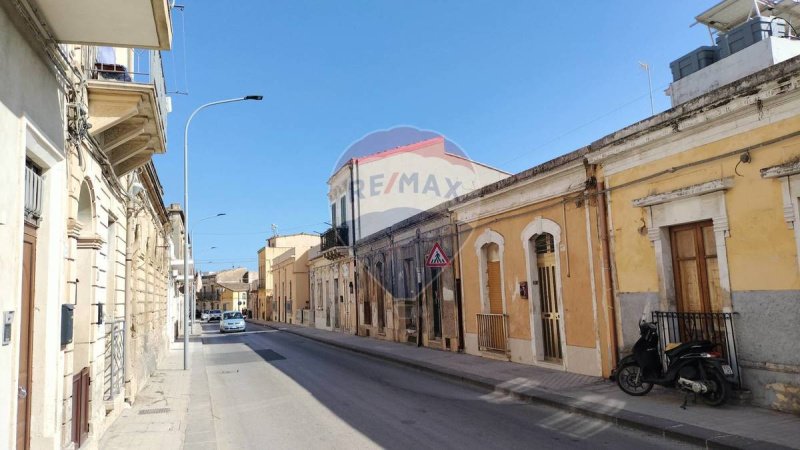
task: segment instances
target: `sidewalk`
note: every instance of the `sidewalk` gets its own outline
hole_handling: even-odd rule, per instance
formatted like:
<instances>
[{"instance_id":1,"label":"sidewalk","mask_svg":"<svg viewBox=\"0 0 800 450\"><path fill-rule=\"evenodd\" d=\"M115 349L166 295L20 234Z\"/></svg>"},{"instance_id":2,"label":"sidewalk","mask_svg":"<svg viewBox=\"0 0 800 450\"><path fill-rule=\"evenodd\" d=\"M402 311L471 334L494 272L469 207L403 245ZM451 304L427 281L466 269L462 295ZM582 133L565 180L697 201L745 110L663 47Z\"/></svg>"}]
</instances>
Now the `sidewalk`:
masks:
<instances>
[{"instance_id":1,"label":"sidewalk","mask_svg":"<svg viewBox=\"0 0 800 450\"><path fill-rule=\"evenodd\" d=\"M568 373L532 366L484 358L476 356L416 347L404 344L288 324L249 320L251 322L268 326L331 345L404 365L470 384L508 394L527 401L540 403L606 420L621 426L638 429L709 447L750 448L800 448L800 417L755 407L731 405L716 408L690 402L686 410L680 408L684 396L674 391L657 387L647 396L635 397L625 394L613 383L601 378Z\"/></svg>"},{"instance_id":2,"label":"sidewalk","mask_svg":"<svg viewBox=\"0 0 800 450\"><path fill-rule=\"evenodd\" d=\"M210 399L201 342L198 337L193 336L189 344L190 362L190 371L183 370L183 345L182 340L172 343L167 353L136 398L134 404L123 412L101 438L98 449L146 449L175 450L182 449L217 449ZM199 335L201 331L199 324L195 327L193 335Z\"/></svg>"}]
</instances>

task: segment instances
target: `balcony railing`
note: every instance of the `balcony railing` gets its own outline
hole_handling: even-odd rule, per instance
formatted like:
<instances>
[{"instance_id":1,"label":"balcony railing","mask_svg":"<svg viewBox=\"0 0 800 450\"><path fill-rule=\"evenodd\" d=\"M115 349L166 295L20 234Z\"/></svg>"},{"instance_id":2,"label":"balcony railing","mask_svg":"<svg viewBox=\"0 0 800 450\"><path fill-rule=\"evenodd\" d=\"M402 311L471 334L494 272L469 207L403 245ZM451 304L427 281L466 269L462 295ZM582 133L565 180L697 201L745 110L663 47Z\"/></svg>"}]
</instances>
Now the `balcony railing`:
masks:
<instances>
[{"instance_id":1,"label":"balcony railing","mask_svg":"<svg viewBox=\"0 0 800 450\"><path fill-rule=\"evenodd\" d=\"M166 137L167 127L166 117L171 109L166 91L161 52L157 50L141 49L112 49L106 47L87 47L83 56L85 66L84 71L87 78L91 80L113 81L127 83L149 84L155 88L157 105L161 127ZM115 54L125 54L124 58L114 58L113 63L103 62L104 58L99 57L101 52L107 52L111 49Z\"/></svg>"},{"instance_id":2,"label":"balcony railing","mask_svg":"<svg viewBox=\"0 0 800 450\"><path fill-rule=\"evenodd\" d=\"M507 328L507 316L503 314L477 314L478 338L479 350L499 352L506 353L508 349Z\"/></svg>"},{"instance_id":3,"label":"balcony railing","mask_svg":"<svg viewBox=\"0 0 800 450\"><path fill-rule=\"evenodd\" d=\"M670 343L682 343L697 340L708 340L718 345L718 349L728 361L733 370L737 382L741 387L741 376L737 358L736 341L733 323L733 317L738 313L704 313L682 312L668 312L654 311L651 318L657 324L660 339L659 348L662 355ZM666 363L666 359L662 356L662 362Z\"/></svg>"},{"instance_id":4,"label":"balcony railing","mask_svg":"<svg viewBox=\"0 0 800 450\"><path fill-rule=\"evenodd\" d=\"M338 227L332 227L322 234L321 251L328 250L335 247L345 246L349 246L349 235L347 226L342 226Z\"/></svg>"}]
</instances>

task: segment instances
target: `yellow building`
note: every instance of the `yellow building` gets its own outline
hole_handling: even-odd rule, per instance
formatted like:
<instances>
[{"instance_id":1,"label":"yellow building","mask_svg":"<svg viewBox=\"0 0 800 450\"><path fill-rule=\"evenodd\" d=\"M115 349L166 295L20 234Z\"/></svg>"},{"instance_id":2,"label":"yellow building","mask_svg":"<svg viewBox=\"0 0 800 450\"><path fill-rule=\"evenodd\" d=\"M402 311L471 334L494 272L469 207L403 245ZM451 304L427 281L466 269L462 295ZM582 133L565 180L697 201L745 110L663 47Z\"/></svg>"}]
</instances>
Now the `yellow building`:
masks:
<instances>
[{"instance_id":1,"label":"yellow building","mask_svg":"<svg viewBox=\"0 0 800 450\"><path fill-rule=\"evenodd\" d=\"M271 305L271 298L272 294L271 283L267 285L267 268L266 247L262 247L258 252L258 285L256 298L254 304L253 318L263 320L267 320L272 316Z\"/></svg>"},{"instance_id":2,"label":"yellow building","mask_svg":"<svg viewBox=\"0 0 800 450\"><path fill-rule=\"evenodd\" d=\"M628 350L638 336L637 322L647 304L652 310L698 313L705 320L715 317L722 321L708 326L680 323L679 328L696 332L705 326L715 340L736 345L723 349L740 367L742 385L752 390L755 403L800 412L800 353L795 350L800 339L800 268L798 264L800 235L800 60L795 58L756 73L614 133L592 144L588 159L599 167L609 207L620 345ZM732 325L721 313L735 312ZM683 336L670 336L670 340L687 339Z\"/></svg>"},{"instance_id":3,"label":"yellow building","mask_svg":"<svg viewBox=\"0 0 800 450\"><path fill-rule=\"evenodd\" d=\"M608 375L614 363L613 350L609 344L609 326L614 326L603 313L608 299L603 288L608 284L604 277L598 211L591 170L585 166L586 149L581 149L527 170L460 199L450 207L459 243L458 265L463 295L464 340L467 353L590 375Z\"/></svg>"},{"instance_id":4,"label":"yellow building","mask_svg":"<svg viewBox=\"0 0 800 450\"><path fill-rule=\"evenodd\" d=\"M295 313L291 301L295 294L303 292L303 302L299 305L301 309L310 309L310 301L308 291L308 269L306 265L309 249L320 243L320 236L315 234L299 233L290 235L276 235L267 239L266 246L259 250L259 282L263 283L265 294L265 320L288 322ZM277 262L282 262L281 270L276 270ZM263 277L261 275L263 265Z\"/></svg>"},{"instance_id":5,"label":"yellow building","mask_svg":"<svg viewBox=\"0 0 800 450\"><path fill-rule=\"evenodd\" d=\"M232 282L224 283L218 282L218 284L222 289L220 297L220 309L223 311L241 311L247 308L247 303L249 288L249 283L238 283Z\"/></svg>"}]
</instances>

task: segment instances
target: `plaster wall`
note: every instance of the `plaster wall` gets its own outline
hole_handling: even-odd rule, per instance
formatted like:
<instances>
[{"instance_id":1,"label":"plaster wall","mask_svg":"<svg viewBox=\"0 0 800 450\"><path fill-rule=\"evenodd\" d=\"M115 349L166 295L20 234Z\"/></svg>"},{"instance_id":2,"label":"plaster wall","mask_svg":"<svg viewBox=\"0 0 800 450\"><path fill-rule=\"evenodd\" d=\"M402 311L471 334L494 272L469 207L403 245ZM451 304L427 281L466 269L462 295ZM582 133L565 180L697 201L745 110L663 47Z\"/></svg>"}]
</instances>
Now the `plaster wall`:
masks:
<instances>
[{"instance_id":1,"label":"plaster wall","mask_svg":"<svg viewBox=\"0 0 800 450\"><path fill-rule=\"evenodd\" d=\"M521 239L525 229L538 219L550 221L560 229L557 270L560 274L563 330L565 335L562 345L564 356L561 367L567 371L598 375L610 371L611 364L606 350L602 351L605 365L601 364L601 349L606 349L608 344L607 325L598 315L597 303L601 297L600 252L594 203L562 201L568 186L581 186L584 174L582 167L571 175L555 176L551 180L521 185L472 205L455 207L458 219L473 219L459 225L461 248L459 255L464 301L464 321L467 334L477 333L476 315L483 312L481 259L477 244L487 232L502 237L501 264L505 309L508 319L510 351L508 358L513 361L531 364L545 362L537 360L536 338L532 338L531 322L535 328L541 324L532 319L541 306L535 304L538 297L538 287L530 282L526 258L527 246ZM529 282L529 294L527 299L520 297L520 282ZM552 192L549 198L541 198L543 192ZM520 342L527 342L528 349L523 350ZM478 347L466 349L470 352L476 352ZM532 200L528 203L524 202L526 197Z\"/></svg>"},{"instance_id":2,"label":"plaster wall","mask_svg":"<svg viewBox=\"0 0 800 450\"><path fill-rule=\"evenodd\" d=\"M0 8L0 60L12 63L0 65L0 179L3 187L0 191L0 281L10 292L0 299L0 312L14 311L11 342L0 348L0 400L0 448L14 448L16 441L17 398L22 267L22 255L25 157L30 157L42 168L45 184L43 217L37 235L35 300L31 400L31 442L35 448L59 448L61 412L57 405L63 393L59 377L64 355L60 350L60 305L63 301L63 253L65 240L64 205L63 191L66 185L66 169L64 143L64 95L38 48L36 41L24 31L13 5L4 3Z\"/></svg>"},{"instance_id":3,"label":"plaster wall","mask_svg":"<svg viewBox=\"0 0 800 450\"><path fill-rule=\"evenodd\" d=\"M798 339L795 323L800 316L800 276L796 217L797 199L786 199L786 177L762 178L761 169L789 163L800 158L800 138L791 135L800 132L800 116L796 115L800 97L787 78L782 81L787 87L775 91L761 85L749 92L752 96L780 95L757 100L733 99L740 103L707 110L690 119L699 125L675 128L657 137L638 136L634 141L621 142L617 145L628 148L603 161L606 183L611 189L609 207L612 229L617 296L622 348L628 349L639 335L635 327L646 303L660 310L675 310L674 283L668 258L659 259L657 241L664 249L669 247L668 226L660 227L658 223L688 222L713 218L720 266L720 279L726 308L738 313L735 325L737 343L745 387L752 389L755 403L796 412L800 403L800 364L793 349ZM710 185L713 181L722 186L717 192L693 196L692 186ZM638 199L656 198L663 195L665 203L638 207L633 202ZM752 146L750 163L741 163L738 154L725 154ZM688 208L689 204L709 206L700 210ZM672 217L659 217L662 211L672 211Z\"/></svg>"}]
</instances>

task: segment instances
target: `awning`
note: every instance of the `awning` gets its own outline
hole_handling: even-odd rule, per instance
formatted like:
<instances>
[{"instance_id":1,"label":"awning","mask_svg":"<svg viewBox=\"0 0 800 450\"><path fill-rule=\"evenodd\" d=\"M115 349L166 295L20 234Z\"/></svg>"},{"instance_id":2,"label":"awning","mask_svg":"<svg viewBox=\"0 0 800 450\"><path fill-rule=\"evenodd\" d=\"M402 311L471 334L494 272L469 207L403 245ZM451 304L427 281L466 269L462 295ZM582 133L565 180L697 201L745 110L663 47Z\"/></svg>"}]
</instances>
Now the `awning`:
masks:
<instances>
[{"instance_id":1,"label":"awning","mask_svg":"<svg viewBox=\"0 0 800 450\"><path fill-rule=\"evenodd\" d=\"M794 25L800 23L800 2L796 0L723 0L717 4L696 17L696 21L724 33L754 17L760 14L766 16L779 16Z\"/></svg>"}]
</instances>

